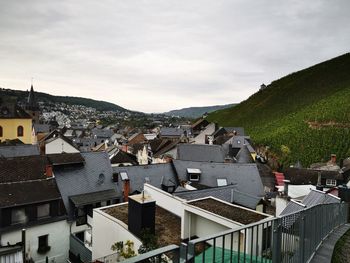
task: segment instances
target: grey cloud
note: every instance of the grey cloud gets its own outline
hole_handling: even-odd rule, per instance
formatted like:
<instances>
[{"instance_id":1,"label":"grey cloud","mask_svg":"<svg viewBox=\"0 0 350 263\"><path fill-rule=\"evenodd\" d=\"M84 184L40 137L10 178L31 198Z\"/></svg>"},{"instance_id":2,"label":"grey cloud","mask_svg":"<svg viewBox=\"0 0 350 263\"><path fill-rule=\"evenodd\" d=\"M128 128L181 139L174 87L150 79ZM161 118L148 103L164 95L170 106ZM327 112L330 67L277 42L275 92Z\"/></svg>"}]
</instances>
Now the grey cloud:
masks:
<instances>
[{"instance_id":1,"label":"grey cloud","mask_svg":"<svg viewBox=\"0 0 350 263\"><path fill-rule=\"evenodd\" d=\"M286 1L269 0L253 1L170 0L86 1L49 1L39 0L27 1L14 0L0 2L0 86L27 90L31 75L36 78L36 89L57 94L83 96L110 101L131 109L157 112L181 107L238 102L250 96L262 82L268 83L284 75L349 51L350 33L350 17L347 13L350 7L350 2L346 0Z\"/></svg>"}]
</instances>

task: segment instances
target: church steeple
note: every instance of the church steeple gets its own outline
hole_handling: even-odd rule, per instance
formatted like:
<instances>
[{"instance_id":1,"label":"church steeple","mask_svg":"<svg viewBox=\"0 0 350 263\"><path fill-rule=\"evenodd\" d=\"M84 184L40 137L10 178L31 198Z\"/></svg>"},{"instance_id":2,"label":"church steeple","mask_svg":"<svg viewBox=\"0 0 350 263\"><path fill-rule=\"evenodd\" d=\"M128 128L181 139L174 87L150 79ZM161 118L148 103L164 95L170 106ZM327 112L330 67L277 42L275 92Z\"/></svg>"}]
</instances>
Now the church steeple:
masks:
<instances>
[{"instance_id":1,"label":"church steeple","mask_svg":"<svg viewBox=\"0 0 350 263\"><path fill-rule=\"evenodd\" d=\"M35 93L33 88L33 84L31 84L31 88L29 92L29 93L25 107L26 112L32 116L33 122L34 123L39 123L40 108L35 98Z\"/></svg>"},{"instance_id":2,"label":"church steeple","mask_svg":"<svg viewBox=\"0 0 350 263\"><path fill-rule=\"evenodd\" d=\"M38 108L38 105L36 101L33 87L33 84L31 84L31 88L28 96L27 103L27 107L28 109L32 109L33 110Z\"/></svg>"}]
</instances>

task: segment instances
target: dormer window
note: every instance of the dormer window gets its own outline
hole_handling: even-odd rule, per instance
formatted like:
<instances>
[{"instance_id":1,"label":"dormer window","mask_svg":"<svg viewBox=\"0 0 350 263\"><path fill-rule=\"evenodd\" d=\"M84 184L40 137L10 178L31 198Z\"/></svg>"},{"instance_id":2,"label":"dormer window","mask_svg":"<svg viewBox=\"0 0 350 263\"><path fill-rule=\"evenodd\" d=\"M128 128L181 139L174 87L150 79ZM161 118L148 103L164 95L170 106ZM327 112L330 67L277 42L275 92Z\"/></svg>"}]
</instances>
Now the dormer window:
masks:
<instances>
[{"instance_id":1,"label":"dormer window","mask_svg":"<svg viewBox=\"0 0 350 263\"><path fill-rule=\"evenodd\" d=\"M199 182L198 181L200 180L201 170L196 168L187 168L187 172L189 181Z\"/></svg>"},{"instance_id":2,"label":"dormer window","mask_svg":"<svg viewBox=\"0 0 350 263\"><path fill-rule=\"evenodd\" d=\"M326 182L326 186L336 186L337 184L336 180L332 179L327 179Z\"/></svg>"}]
</instances>

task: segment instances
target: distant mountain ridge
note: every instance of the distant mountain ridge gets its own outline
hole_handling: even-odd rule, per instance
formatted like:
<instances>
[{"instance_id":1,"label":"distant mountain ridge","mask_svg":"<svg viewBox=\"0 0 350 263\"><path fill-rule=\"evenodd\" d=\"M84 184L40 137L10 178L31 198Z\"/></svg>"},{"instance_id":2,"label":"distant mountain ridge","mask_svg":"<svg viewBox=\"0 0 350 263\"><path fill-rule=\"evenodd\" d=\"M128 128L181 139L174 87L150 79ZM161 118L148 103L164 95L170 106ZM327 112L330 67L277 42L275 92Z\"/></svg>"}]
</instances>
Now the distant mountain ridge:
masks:
<instances>
[{"instance_id":1,"label":"distant mountain ridge","mask_svg":"<svg viewBox=\"0 0 350 263\"><path fill-rule=\"evenodd\" d=\"M350 156L350 78L349 71L350 67L350 53L343 55L286 76L269 84L266 88L257 92L246 100L233 107L211 113L206 119L217 122L222 126L243 126L256 145L267 146L271 151L284 166L292 165L299 161L306 167L313 163L321 161L328 161L331 154L336 154L339 161Z\"/></svg>"},{"instance_id":2,"label":"distant mountain ridge","mask_svg":"<svg viewBox=\"0 0 350 263\"><path fill-rule=\"evenodd\" d=\"M39 92L35 92L35 94L37 101L49 102L56 103L65 103L71 105L82 105L88 107L92 107L99 111L118 111L125 112L130 111L118 105L108 102L79 97L61 96L50 95L50 94ZM25 101L28 96L28 91L16 90L0 88L0 98L6 96L16 97L20 101Z\"/></svg>"},{"instance_id":3,"label":"distant mountain ridge","mask_svg":"<svg viewBox=\"0 0 350 263\"><path fill-rule=\"evenodd\" d=\"M203 106L204 107L192 107L184 108L163 113L164 114L170 116L178 116L188 118L197 118L202 116L203 114L208 113L219 110L228 108L233 106L237 104L227 104L225 105Z\"/></svg>"}]
</instances>

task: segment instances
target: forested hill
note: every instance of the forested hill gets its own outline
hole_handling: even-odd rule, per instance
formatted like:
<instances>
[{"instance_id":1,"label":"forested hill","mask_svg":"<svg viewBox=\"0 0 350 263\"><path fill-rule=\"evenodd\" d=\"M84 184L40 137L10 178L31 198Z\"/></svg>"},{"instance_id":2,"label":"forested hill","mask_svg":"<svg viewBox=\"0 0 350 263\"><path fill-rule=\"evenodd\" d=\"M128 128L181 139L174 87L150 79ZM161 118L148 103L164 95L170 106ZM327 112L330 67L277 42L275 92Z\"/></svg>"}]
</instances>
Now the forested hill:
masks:
<instances>
[{"instance_id":1,"label":"forested hill","mask_svg":"<svg viewBox=\"0 0 350 263\"><path fill-rule=\"evenodd\" d=\"M338 159L350 156L350 53L343 55L289 75L273 82L264 89L259 91L246 100L234 107L214 112L208 116L208 120L217 122L223 126L243 126L256 144L268 146L284 165L292 164L300 160L303 165L307 166L314 162L327 161L332 153L337 154Z\"/></svg>"},{"instance_id":2,"label":"forested hill","mask_svg":"<svg viewBox=\"0 0 350 263\"><path fill-rule=\"evenodd\" d=\"M103 101L99 101L91 99L79 97L60 96L56 96L45 93L39 92L35 92L36 97L37 101L51 102L54 103L65 103L71 105L82 105L88 107L92 107L100 111L129 111L115 104ZM16 97L19 101L23 101L27 99L28 95L28 91L15 90L7 89L0 89L0 98L2 97L9 96Z\"/></svg>"},{"instance_id":3,"label":"forested hill","mask_svg":"<svg viewBox=\"0 0 350 263\"><path fill-rule=\"evenodd\" d=\"M170 112L166 112L163 114L170 116L178 116L188 118L196 118L200 117L206 113L209 113L214 111L231 107L237 104L228 104L226 105L204 106L200 107L190 107L176 110L168 111Z\"/></svg>"}]
</instances>

